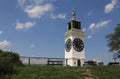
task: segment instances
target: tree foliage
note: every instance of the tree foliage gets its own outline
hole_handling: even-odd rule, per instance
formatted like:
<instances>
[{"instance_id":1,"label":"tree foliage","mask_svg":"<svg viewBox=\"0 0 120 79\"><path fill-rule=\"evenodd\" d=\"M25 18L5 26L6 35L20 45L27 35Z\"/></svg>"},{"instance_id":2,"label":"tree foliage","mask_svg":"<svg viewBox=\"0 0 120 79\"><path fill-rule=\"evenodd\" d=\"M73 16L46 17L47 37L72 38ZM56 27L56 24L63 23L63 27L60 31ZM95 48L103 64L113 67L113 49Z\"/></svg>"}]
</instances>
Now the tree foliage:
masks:
<instances>
[{"instance_id":1,"label":"tree foliage","mask_svg":"<svg viewBox=\"0 0 120 79\"><path fill-rule=\"evenodd\" d=\"M4 75L13 73L14 69L13 68L14 66L18 66L22 65L22 62L21 62L18 54L11 51L4 51L0 49L0 79L3 79Z\"/></svg>"},{"instance_id":2,"label":"tree foliage","mask_svg":"<svg viewBox=\"0 0 120 79\"><path fill-rule=\"evenodd\" d=\"M113 56L114 58L115 59L120 58L120 24L118 24L116 28L115 27L114 32L106 36L109 48L110 53L111 52L115 52Z\"/></svg>"}]
</instances>

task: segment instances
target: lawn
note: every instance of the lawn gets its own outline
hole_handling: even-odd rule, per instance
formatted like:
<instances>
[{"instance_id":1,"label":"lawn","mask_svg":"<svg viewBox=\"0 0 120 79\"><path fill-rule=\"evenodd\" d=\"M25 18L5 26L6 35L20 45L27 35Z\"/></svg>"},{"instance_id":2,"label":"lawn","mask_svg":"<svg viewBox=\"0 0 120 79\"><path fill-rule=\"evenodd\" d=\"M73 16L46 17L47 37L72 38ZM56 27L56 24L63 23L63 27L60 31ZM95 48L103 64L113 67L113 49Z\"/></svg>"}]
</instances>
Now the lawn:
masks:
<instances>
[{"instance_id":1,"label":"lawn","mask_svg":"<svg viewBox=\"0 0 120 79\"><path fill-rule=\"evenodd\" d=\"M19 67L15 67L15 70L13 74L12 75L8 75L7 74L6 79L120 79L120 66L108 66L92 67L70 67L58 66L54 66L38 65L26 65L28 66Z\"/></svg>"}]
</instances>

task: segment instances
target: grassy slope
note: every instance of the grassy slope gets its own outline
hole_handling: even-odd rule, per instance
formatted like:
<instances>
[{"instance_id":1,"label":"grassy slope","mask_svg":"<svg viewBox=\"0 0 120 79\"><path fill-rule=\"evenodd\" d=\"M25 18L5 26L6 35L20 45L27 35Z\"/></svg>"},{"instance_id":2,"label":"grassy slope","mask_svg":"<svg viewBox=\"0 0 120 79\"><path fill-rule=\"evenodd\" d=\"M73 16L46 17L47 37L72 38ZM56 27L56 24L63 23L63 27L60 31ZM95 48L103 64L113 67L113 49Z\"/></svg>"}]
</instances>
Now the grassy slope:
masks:
<instances>
[{"instance_id":1,"label":"grassy slope","mask_svg":"<svg viewBox=\"0 0 120 79\"><path fill-rule=\"evenodd\" d=\"M67 67L51 66L46 66L34 65L30 65L32 66L18 67L16 68L16 72L14 74L9 77L12 77L7 79L120 79L120 66L116 66L102 67Z\"/></svg>"},{"instance_id":2,"label":"grassy slope","mask_svg":"<svg viewBox=\"0 0 120 79\"><path fill-rule=\"evenodd\" d=\"M120 66L107 66L103 67L92 67L90 68L92 75L95 75L93 76L99 79L120 79Z\"/></svg>"}]
</instances>

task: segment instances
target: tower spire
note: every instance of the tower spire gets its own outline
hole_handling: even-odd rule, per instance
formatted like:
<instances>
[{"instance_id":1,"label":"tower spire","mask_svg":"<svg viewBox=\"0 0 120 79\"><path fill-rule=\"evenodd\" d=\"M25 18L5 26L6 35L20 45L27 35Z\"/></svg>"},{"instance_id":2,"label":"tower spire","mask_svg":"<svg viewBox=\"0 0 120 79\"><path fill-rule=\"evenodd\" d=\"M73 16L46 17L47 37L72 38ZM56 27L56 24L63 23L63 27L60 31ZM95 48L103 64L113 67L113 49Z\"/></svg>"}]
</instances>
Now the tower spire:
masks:
<instances>
[{"instance_id":1,"label":"tower spire","mask_svg":"<svg viewBox=\"0 0 120 79\"><path fill-rule=\"evenodd\" d=\"M75 17L76 15L74 8L72 10L72 17Z\"/></svg>"},{"instance_id":2,"label":"tower spire","mask_svg":"<svg viewBox=\"0 0 120 79\"><path fill-rule=\"evenodd\" d=\"M75 20L78 21L76 17L76 13L73 7L72 12L72 16L71 20Z\"/></svg>"}]
</instances>

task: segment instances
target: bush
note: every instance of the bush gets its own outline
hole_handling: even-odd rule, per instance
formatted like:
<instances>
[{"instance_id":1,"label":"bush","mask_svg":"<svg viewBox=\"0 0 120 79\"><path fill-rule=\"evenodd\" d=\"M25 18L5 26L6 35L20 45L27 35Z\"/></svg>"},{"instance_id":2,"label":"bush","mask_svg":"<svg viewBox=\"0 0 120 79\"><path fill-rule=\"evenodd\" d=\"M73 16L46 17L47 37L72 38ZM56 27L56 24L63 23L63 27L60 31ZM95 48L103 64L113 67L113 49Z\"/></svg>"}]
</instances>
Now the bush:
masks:
<instances>
[{"instance_id":1,"label":"bush","mask_svg":"<svg viewBox=\"0 0 120 79\"><path fill-rule=\"evenodd\" d=\"M0 50L0 79L4 79L4 75L10 74L13 73L14 69L12 68L15 66L21 66L22 64L19 58L19 55L18 54L11 51L4 51Z\"/></svg>"}]
</instances>

